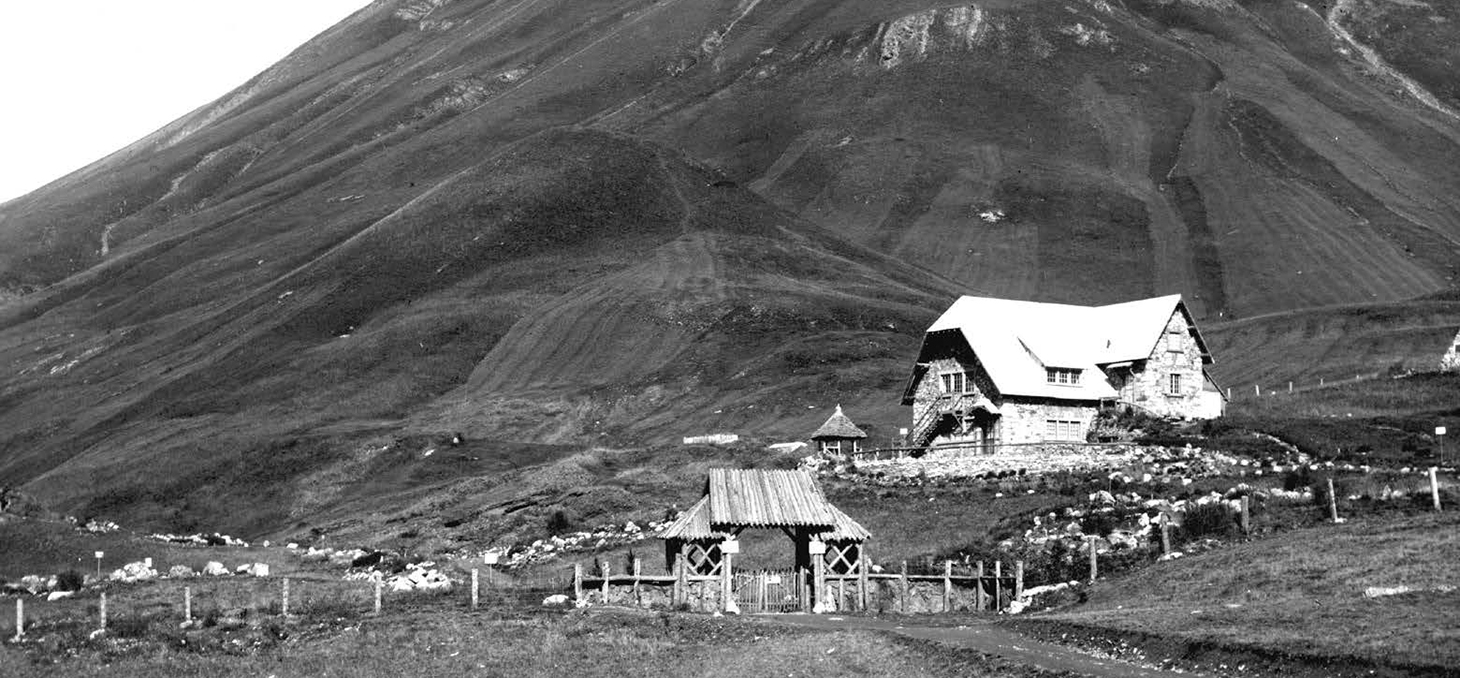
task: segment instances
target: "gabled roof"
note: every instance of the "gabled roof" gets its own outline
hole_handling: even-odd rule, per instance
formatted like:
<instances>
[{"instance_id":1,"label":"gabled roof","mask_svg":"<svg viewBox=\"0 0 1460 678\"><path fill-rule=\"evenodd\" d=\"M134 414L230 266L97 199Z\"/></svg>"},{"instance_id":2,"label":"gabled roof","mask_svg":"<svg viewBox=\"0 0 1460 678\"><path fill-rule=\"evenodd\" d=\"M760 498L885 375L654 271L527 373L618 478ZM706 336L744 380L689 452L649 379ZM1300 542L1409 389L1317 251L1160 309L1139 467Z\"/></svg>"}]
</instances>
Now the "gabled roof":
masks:
<instances>
[{"instance_id":1,"label":"gabled roof","mask_svg":"<svg viewBox=\"0 0 1460 678\"><path fill-rule=\"evenodd\" d=\"M841 406L837 405L835 412L811 436L811 440L817 440L830 438L839 439L859 439L866 438L867 434L853 423L843 412Z\"/></svg>"},{"instance_id":2,"label":"gabled roof","mask_svg":"<svg viewBox=\"0 0 1460 678\"><path fill-rule=\"evenodd\" d=\"M707 482L711 524L761 527L832 526L835 520L813 477L808 472L793 470L753 470L711 469Z\"/></svg>"},{"instance_id":3,"label":"gabled roof","mask_svg":"<svg viewBox=\"0 0 1460 678\"><path fill-rule=\"evenodd\" d=\"M1107 384L1100 366L1149 358L1173 312L1181 311L1195 332L1195 325L1179 294L1095 307L966 296L957 299L928 330L928 335L943 332L959 334L975 354L1001 394L1083 400L1117 398L1117 393ZM1082 371L1079 385L1048 384L1046 368L1078 369ZM1212 361L1200 335L1194 334L1206 362Z\"/></svg>"},{"instance_id":4,"label":"gabled roof","mask_svg":"<svg viewBox=\"0 0 1460 678\"><path fill-rule=\"evenodd\" d=\"M865 540L871 536L864 528L827 501L812 476L805 471L712 469L707 480L705 496L660 533L661 538L698 539L727 537L738 527L793 527L809 528L824 539Z\"/></svg>"}]
</instances>

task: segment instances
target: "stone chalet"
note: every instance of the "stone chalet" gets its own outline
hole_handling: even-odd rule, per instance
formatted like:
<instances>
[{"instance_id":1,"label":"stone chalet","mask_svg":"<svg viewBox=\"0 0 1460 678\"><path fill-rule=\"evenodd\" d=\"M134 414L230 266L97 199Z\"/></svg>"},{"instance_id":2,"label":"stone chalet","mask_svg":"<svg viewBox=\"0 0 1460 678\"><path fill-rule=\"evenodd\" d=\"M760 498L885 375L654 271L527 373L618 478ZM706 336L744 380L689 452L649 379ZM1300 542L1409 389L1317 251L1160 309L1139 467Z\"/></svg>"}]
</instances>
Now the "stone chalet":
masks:
<instances>
[{"instance_id":1,"label":"stone chalet","mask_svg":"<svg viewBox=\"0 0 1460 678\"><path fill-rule=\"evenodd\" d=\"M997 444L1084 441L1098 409L1123 404L1160 416L1183 418L1214 418L1222 415L1226 398L1204 368L1214 361L1180 294L1094 307L962 296L928 329L901 402L914 408L909 446L960 444L990 448Z\"/></svg>"}]
</instances>

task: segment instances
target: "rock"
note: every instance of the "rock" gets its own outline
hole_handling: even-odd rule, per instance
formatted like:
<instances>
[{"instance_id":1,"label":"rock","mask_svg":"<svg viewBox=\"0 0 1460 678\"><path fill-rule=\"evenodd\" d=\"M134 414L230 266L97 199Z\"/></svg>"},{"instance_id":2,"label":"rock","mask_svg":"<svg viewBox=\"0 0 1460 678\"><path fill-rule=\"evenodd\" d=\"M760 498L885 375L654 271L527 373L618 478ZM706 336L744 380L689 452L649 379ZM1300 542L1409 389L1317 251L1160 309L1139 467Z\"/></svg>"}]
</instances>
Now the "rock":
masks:
<instances>
[{"instance_id":1,"label":"rock","mask_svg":"<svg viewBox=\"0 0 1460 678\"><path fill-rule=\"evenodd\" d=\"M215 561L210 561L205 566L202 573L209 576L225 576L230 574L227 568L222 563Z\"/></svg>"},{"instance_id":2,"label":"rock","mask_svg":"<svg viewBox=\"0 0 1460 678\"><path fill-rule=\"evenodd\" d=\"M109 579L113 581L119 581L125 583L131 583L154 579L158 577L158 572L150 567L144 562L138 562L128 563L121 568L112 572Z\"/></svg>"},{"instance_id":3,"label":"rock","mask_svg":"<svg viewBox=\"0 0 1460 678\"><path fill-rule=\"evenodd\" d=\"M185 565L175 565L169 569L167 576L171 578L187 578L196 576L197 573L189 567Z\"/></svg>"},{"instance_id":4,"label":"rock","mask_svg":"<svg viewBox=\"0 0 1460 678\"><path fill-rule=\"evenodd\" d=\"M52 591L47 596L46 601L51 602L73 596L76 591Z\"/></svg>"},{"instance_id":5,"label":"rock","mask_svg":"<svg viewBox=\"0 0 1460 678\"><path fill-rule=\"evenodd\" d=\"M555 594L547 597L542 601L542 606L547 607L564 607L570 605L570 598L565 594Z\"/></svg>"}]
</instances>

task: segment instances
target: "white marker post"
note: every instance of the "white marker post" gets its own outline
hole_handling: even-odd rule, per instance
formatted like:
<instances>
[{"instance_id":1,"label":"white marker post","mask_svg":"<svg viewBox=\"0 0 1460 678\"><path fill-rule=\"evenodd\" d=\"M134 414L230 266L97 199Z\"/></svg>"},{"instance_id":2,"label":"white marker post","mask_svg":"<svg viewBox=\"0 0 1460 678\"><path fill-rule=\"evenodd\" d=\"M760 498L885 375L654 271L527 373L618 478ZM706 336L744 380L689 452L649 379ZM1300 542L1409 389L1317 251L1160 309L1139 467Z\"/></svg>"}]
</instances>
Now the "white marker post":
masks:
<instances>
[{"instance_id":1,"label":"white marker post","mask_svg":"<svg viewBox=\"0 0 1460 678\"><path fill-rule=\"evenodd\" d=\"M104 552L99 550L94 552L97 567L96 568L98 582L102 577L102 561L104 557Z\"/></svg>"},{"instance_id":2,"label":"white marker post","mask_svg":"<svg viewBox=\"0 0 1460 678\"><path fill-rule=\"evenodd\" d=\"M1435 429L1435 434L1439 442L1439 459L1438 466L1444 466L1444 437L1447 432L1446 426L1437 426Z\"/></svg>"}]
</instances>

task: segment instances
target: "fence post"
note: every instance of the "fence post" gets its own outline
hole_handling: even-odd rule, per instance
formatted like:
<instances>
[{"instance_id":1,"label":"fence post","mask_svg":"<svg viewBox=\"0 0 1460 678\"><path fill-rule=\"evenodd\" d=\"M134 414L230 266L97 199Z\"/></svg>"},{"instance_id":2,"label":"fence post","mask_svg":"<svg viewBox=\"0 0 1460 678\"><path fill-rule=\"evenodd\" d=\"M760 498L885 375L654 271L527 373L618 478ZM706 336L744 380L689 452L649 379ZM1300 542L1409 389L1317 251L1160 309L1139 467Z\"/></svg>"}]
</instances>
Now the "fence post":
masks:
<instances>
[{"instance_id":1,"label":"fence post","mask_svg":"<svg viewBox=\"0 0 1460 678\"><path fill-rule=\"evenodd\" d=\"M1293 382L1289 380L1288 385L1288 392L1291 393L1293 392Z\"/></svg>"},{"instance_id":2,"label":"fence post","mask_svg":"<svg viewBox=\"0 0 1460 678\"><path fill-rule=\"evenodd\" d=\"M636 606L642 602L641 595L641 558L636 556L633 560L633 592Z\"/></svg>"},{"instance_id":3,"label":"fence post","mask_svg":"<svg viewBox=\"0 0 1460 678\"><path fill-rule=\"evenodd\" d=\"M104 632L106 630L108 618L107 611L107 599L106 592L101 592L99 598L99 629Z\"/></svg>"},{"instance_id":4,"label":"fence post","mask_svg":"<svg viewBox=\"0 0 1460 678\"><path fill-rule=\"evenodd\" d=\"M1002 572L1002 560L996 560L994 564L995 566L994 585L994 596L993 607L994 611L999 611L1002 607L1002 595L1003 591Z\"/></svg>"},{"instance_id":5,"label":"fence post","mask_svg":"<svg viewBox=\"0 0 1460 678\"><path fill-rule=\"evenodd\" d=\"M191 586L184 586L184 612L185 622L192 622L192 605Z\"/></svg>"},{"instance_id":6,"label":"fence post","mask_svg":"<svg viewBox=\"0 0 1460 678\"><path fill-rule=\"evenodd\" d=\"M685 578L684 557L683 553L678 553L675 558L674 569L675 581L673 587L673 605L677 608L685 602L686 595L685 584Z\"/></svg>"},{"instance_id":7,"label":"fence post","mask_svg":"<svg viewBox=\"0 0 1460 678\"><path fill-rule=\"evenodd\" d=\"M380 615L382 610L383 594L383 580L377 579L374 583L374 592L373 611L375 615Z\"/></svg>"},{"instance_id":8,"label":"fence post","mask_svg":"<svg viewBox=\"0 0 1460 678\"><path fill-rule=\"evenodd\" d=\"M910 591L909 586L907 560L901 561L900 577L901 591L901 612L906 614L909 608L908 601Z\"/></svg>"},{"instance_id":9,"label":"fence post","mask_svg":"<svg viewBox=\"0 0 1460 678\"><path fill-rule=\"evenodd\" d=\"M575 605L581 605L583 601L583 567L581 563L574 563L574 574L573 585L574 589Z\"/></svg>"},{"instance_id":10,"label":"fence post","mask_svg":"<svg viewBox=\"0 0 1460 678\"><path fill-rule=\"evenodd\" d=\"M287 617L289 613L290 583L290 578L283 578L282 593L281 616Z\"/></svg>"},{"instance_id":11,"label":"fence post","mask_svg":"<svg viewBox=\"0 0 1460 678\"><path fill-rule=\"evenodd\" d=\"M610 592L609 589L610 566L606 560L600 563L600 570L602 578L601 588L602 604L608 604Z\"/></svg>"},{"instance_id":12,"label":"fence post","mask_svg":"<svg viewBox=\"0 0 1460 678\"><path fill-rule=\"evenodd\" d=\"M1159 517L1161 522L1161 543L1163 556L1171 553L1170 525L1170 517L1168 513L1162 512ZM1092 558L1092 574L1093 570L1093 556ZM1094 580L1094 573L1090 579ZM1093 550L1093 541L1092 543L1092 552Z\"/></svg>"},{"instance_id":13,"label":"fence post","mask_svg":"<svg viewBox=\"0 0 1460 678\"><path fill-rule=\"evenodd\" d=\"M1024 561L1018 559L1015 563L1015 591L1014 598L1022 598L1024 586Z\"/></svg>"},{"instance_id":14,"label":"fence post","mask_svg":"<svg viewBox=\"0 0 1460 678\"><path fill-rule=\"evenodd\" d=\"M984 580L985 572L983 559L977 562L977 575L976 598L975 606L977 611L984 611L986 595L984 588Z\"/></svg>"},{"instance_id":15,"label":"fence post","mask_svg":"<svg viewBox=\"0 0 1460 678\"><path fill-rule=\"evenodd\" d=\"M869 593L868 589L869 583L868 572L869 566L865 551L862 547L859 547L858 570L859 610L866 612L868 605Z\"/></svg>"},{"instance_id":16,"label":"fence post","mask_svg":"<svg viewBox=\"0 0 1460 678\"><path fill-rule=\"evenodd\" d=\"M951 572L952 566L951 560L945 560L944 576L943 581L943 613L951 612L952 594Z\"/></svg>"},{"instance_id":17,"label":"fence post","mask_svg":"<svg viewBox=\"0 0 1460 678\"><path fill-rule=\"evenodd\" d=\"M1441 504L1437 476L1437 467L1431 467L1428 472L1433 506L1435 511L1441 511Z\"/></svg>"},{"instance_id":18,"label":"fence post","mask_svg":"<svg viewBox=\"0 0 1460 678\"><path fill-rule=\"evenodd\" d=\"M1339 523L1339 518L1337 510L1335 490L1332 478L1328 478L1327 482L1330 516L1332 522Z\"/></svg>"},{"instance_id":19,"label":"fence post","mask_svg":"<svg viewBox=\"0 0 1460 678\"><path fill-rule=\"evenodd\" d=\"M18 642L23 639L24 631L24 602L22 598L16 598L16 633L14 640Z\"/></svg>"},{"instance_id":20,"label":"fence post","mask_svg":"<svg viewBox=\"0 0 1460 678\"><path fill-rule=\"evenodd\" d=\"M1250 495L1245 495L1241 497L1241 516L1240 514L1241 528L1244 535L1250 534Z\"/></svg>"},{"instance_id":21,"label":"fence post","mask_svg":"<svg viewBox=\"0 0 1460 678\"><path fill-rule=\"evenodd\" d=\"M1261 393L1260 385L1258 384L1254 384L1254 390L1255 396L1256 396L1260 397Z\"/></svg>"},{"instance_id":22,"label":"fence post","mask_svg":"<svg viewBox=\"0 0 1460 678\"><path fill-rule=\"evenodd\" d=\"M722 611L726 613L734 612L738 612L738 608L733 598L733 554L722 552L722 575L721 582L722 606Z\"/></svg>"},{"instance_id":23,"label":"fence post","mask_svg":"<svg viewBox=\"0 0 1460 678\"><path fill-rule=\"evenodd\" d=\"M474 568L471 571L471 608L474 610L478 608L479 604L479 573L478 569Z\"/></svg>"},{"instance_id":24,"label":"fence post","mask_svg":"<svg viewBox=\"0 0 1460 678\"><path fill-rule=\"evenodd\" d=\"M1097 555L1095 541L1093 537L1087 540L1089 548L1089 582L1092 586L1097 578L1098 572Z\"/></svg>"}]
</instances>

